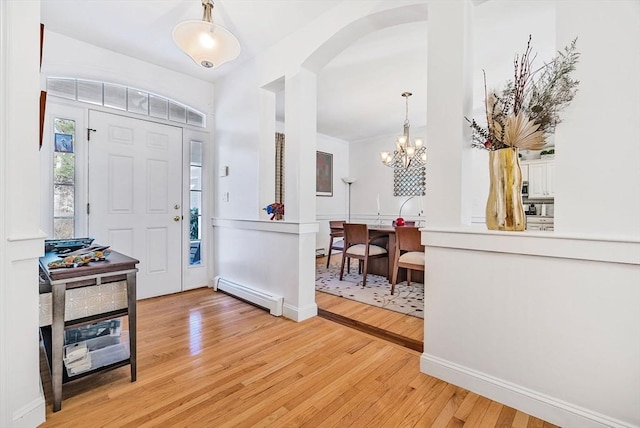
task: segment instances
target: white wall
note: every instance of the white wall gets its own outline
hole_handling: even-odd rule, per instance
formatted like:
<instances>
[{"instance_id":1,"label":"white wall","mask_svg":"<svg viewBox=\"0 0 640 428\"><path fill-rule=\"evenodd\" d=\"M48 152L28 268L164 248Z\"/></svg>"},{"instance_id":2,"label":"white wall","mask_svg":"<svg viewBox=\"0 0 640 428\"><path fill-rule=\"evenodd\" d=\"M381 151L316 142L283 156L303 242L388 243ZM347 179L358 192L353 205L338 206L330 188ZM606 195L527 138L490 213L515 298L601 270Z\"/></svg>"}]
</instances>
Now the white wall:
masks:
<instances>
[{"instance_id":1,"label":"white wall","mask_svg":"<svg viewBox=\"0 0 640 428\"><path fill-rule=\"evenodd\" d=\"M216 254L216 276L228 281L256 290L284 298L284 316L296 321L301 321L317 315L314 281L309 279L308 274L315 273L315 261L313 254L317 229L316 224L302 224L284 221L265 221L214 219L214 241L216 248L220 249Z\"/></svg>"},{"instance_id":2,"label":"white wall","mask_svg":"<svg viewBox=\"0 0 640 428\"><path fill-rule=\"evenodd\" d=\"M628 243L594 240L541 232L499 233L431 229L422 236L426 246L428 275L425 291L425 350L420 362L423 371L563 427L638 427L640 422L640 310L640 242Z\"/></svg>"},{"instance_id":3,"label":"white wall","mask_svg":"<svg viewBox=\"0 0 640 428\"><path fill-rule=\"evenodd\" d=\"M329 220L347 220L348 196L347 185L341 179L349 176L349 163L350 155L348 142L327 136L322 134L318 134L317 143L317 150L320 151L333 154L333 194L331 197L323 196L316 196L316 217L319 224L319 229L316 239L316 249L323 248L328 252L329 238Z\"/></svg>"},{"instance_id":4,"label":"white wall","mask_svg":"<svg viewBox=\"0 0 640 428\"><path fill-rule=\"evenodd\" d=\"M213 95L213 84L188 76L105 49L50 31L46 31L42 72L43 89L46 77L71 77L109 82L137 88L164 96L193 107L207 115L207 121L208 129L212 129Z\"/></svg>"},{"instance_id":5,"label":"white wall","mask_svg":"<svg viewBox=\"0 0 640 428\"><path fill-rule=\"evenodd\" d=\"M262 212L262 208L273 202L273 183L265 194L259 193L263 181L269 179L264 177L258 180L259 163L258 158L260 147L269 145L273 154L274 136L272 131L270 141L263 141L260 130L260 123L271 121L275 123L275 97L273 101L272 117L262 118L260 84L253 63L249 63L246 67L241 67L230 76L216 83L215 124L215 156L218 166L225 165L229 166L229 176L217 179L217 201L213 215L219 218L252 219L267 219L266 213ZM222 195L229 193L229 202L222 202ZM267 156L274 162L274 156Z\"/></svg>"},{"instance_id":6,"label":"white wall","mask_svg":"<svg viewBox=\"0 0 640 428\"><path fill-rule=\"evenodd\" d=\"M556 139L561 150L556 150L556 186L555 229L570 232L588 232L640 238L640 129L638 125L640 117L640 2L627 0L614 2L594 1L590 2L572 1L558 1L557 45L564 46L577 36L577 46L581 56L575 75L580 82L579 90L573 103L563 114L564 123L557 128ZM580 18L576 19L576 10L580 11Z\"/></svg>"},{"instance_id":7,"label":"white wall","mask_svg":"<svg viewBox=\"0 0 640 428\"><path fill-rule=\"evenodd\" d=\"M45 403L39 378L38 295L38 258L43 252L43 235L39 230L39 184L38 155L39 132L37 124L39 99L39 43L40 1L8 2L2 1L0 5L0 181L0 282L0 427L33 427L43 422L45 417Z\"/></svg>"}]
</instances>

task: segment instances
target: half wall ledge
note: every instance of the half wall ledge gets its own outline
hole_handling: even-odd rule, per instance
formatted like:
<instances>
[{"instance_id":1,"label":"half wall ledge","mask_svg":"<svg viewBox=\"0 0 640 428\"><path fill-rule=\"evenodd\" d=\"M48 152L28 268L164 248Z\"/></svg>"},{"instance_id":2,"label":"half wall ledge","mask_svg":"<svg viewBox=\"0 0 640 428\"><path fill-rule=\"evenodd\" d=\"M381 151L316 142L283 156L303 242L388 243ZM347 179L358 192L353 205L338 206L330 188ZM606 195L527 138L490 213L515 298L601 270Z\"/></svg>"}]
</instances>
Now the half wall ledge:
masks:
<instances>
[{"instance_id":1,"label":"half wall ledge","mask_svg":"<svg viewBox=\"0 0 640 428\"><path fill-rule=\"evenodd\" d=\"M490 231L478 226L463 226L451 228L427 227L422 229L422 244L429 247L435 247L517 254L545 257L559 258L640 265L640 239L631 237L581 234L566 234L534 231L514 232Z\"/></svg>"}]
</instances>

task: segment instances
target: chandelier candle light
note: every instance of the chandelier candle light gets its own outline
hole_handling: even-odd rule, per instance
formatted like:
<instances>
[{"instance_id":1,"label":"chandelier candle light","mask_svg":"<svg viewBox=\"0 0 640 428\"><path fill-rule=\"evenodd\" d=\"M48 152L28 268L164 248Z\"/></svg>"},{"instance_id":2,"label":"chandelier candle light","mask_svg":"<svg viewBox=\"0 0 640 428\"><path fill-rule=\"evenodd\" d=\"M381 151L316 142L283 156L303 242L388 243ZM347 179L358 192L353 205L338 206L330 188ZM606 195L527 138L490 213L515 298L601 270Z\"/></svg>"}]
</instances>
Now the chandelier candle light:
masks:
<instances>
[{"instance_id":1,"label":"chandelier candle light","mask_svg":"<svg viewBox=\"0 0 640 428\"><path fill-rule=\"evenodd\" d=\"M413 94L409 92L405 92L401 94L405 99L406 107L406 117L404 123L404 130L403 135L397 137L396 144L396 150L392 153L385 151L381 153L381 159L384 165L395 168L414 168L426 166L426 149L423 140L418 137L412 142L409 135L410 124L408 117L408 98Z\"/></svg>"},{"instance_id":2,"label":"chandelier candle light","mask_svg":"<svg viewBox=\"0 0 640 428\"><path fill-rule=\"evenodd\" d=\"M205 68L215 68L229 61L236 59L239 55L241 50L240 45L237 39L233 34L223 27L212 22L212 12L214 5L213 0L202 0L202 5L204 9L202 20L191 20L182 22L175 26L172 33L172 36L175 43L198 64Z\"/></svg>"}]
</instances>

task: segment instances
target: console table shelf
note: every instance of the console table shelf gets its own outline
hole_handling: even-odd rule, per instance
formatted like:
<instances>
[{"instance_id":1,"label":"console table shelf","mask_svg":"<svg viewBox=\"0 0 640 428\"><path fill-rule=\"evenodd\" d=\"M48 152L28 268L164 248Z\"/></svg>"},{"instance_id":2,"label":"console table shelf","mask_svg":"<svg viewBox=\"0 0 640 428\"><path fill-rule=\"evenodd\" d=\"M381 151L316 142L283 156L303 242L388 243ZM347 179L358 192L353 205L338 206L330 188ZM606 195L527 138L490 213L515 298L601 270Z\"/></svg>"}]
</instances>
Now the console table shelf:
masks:
<instances>
[{"instance_id":1,"label":"console table shelf","mask_svg":"<svg viewBox=\"0 0 640 428\"><path fill-rule=\"evenodd\" d=\"M62 372L62 385L67 383L93 374L110 370L128 365L131 363L131 357L123 359L104 366L93 369L71 376L68 375L64 369ZM50 370L53 366L52 361L52 331L51 326L45 326L40 329L41 333L41 337L43 341L45 353Z\"/></svg>"}]
</instances>

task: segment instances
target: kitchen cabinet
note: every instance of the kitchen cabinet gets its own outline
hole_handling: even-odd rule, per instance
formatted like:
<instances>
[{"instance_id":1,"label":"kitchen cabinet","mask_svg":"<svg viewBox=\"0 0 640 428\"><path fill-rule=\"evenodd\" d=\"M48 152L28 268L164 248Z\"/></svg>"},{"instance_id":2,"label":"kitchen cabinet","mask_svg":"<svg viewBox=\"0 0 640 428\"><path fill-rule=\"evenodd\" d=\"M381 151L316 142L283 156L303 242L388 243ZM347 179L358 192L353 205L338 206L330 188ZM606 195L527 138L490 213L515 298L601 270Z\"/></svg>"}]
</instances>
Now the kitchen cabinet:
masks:
<instances>
[{"instance_id":1,"label":"kitchen cabinet","mask_svg":"<svg viewBox=\"0 0 640 428\"><path fill-rule=\"evenodd\" d=\"M528 181L529 179L529 165L527 164L521 163L521 167L522 181Z\"/></svg>"},{"instance_id":2,"label":"kitchen cabinet","mask_svg":"<svg viewBox=\"0 0 640 428\"><path fill-rule=\"evenodd\" d=\"M527 216L527 221L526 230L547 231L554 231L554 221L553 217L533 216Z\"/></svg>"},{"instance_id":3,"label":"kitchen cabinet","mask_svg":"<svg viewBox=\"0 0 640 428\"><path fill-rule=\"evenodd\" d=\"M525 164L527 171L527 176L529 184L529 198L553 198L555 195L555 166L554 161L529 161Z\"/></svg>"}]
</instances>

